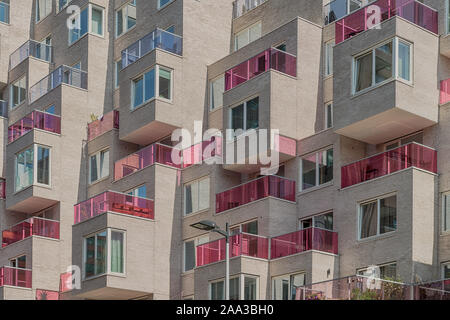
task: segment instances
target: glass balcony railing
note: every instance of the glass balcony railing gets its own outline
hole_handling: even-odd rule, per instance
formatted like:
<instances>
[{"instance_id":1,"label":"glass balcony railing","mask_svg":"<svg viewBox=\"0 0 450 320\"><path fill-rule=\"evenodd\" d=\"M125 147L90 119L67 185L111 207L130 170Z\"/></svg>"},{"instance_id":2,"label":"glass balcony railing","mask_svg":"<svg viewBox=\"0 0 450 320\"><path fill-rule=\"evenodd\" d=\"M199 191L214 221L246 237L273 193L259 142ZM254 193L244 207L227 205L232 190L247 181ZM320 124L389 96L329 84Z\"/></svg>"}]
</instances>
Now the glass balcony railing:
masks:
<instances>
[{"instance_id":1,"label":"glass balcony railing","mask_svg":"<svg viewBox=\"0 0 450 320\"><path fill-rule=\"evenodd\" d=\"M426 283L421 283L417 285L415 291L416 295L415 300L450 300L450 279L444 279L440 280Z\"/></svg>"},{"instance_id":2,"label":"glass balcony railing","mask_svg":"<svg viewBox=\"0 0 450 320\"><path fill-rule=\"evenodd\" d=\"M267 197L273 197L290 201L295 201L295 181L276 176L265 176L243 184L220 193L216 194L216 213L220 213Z\"/></svg>"},{"instance_id":3,"label":"glass balcony railing","mask_svg":"<svg viewBox=\"0 0 450 320\"><path fill-rule=\"evenodd\" d=\"M296 77L297 71L297 61L295 56L280 50L274 48L270 48L246 61L226 71L225 76L225 91L229 90L245 82L270 69L276 70L291 76Z\"/></svg>"},{"instance_id":4,"label":"glass balcony railing","mask_svg":"<svg viewBox=\"0 0 450 320\"><path fill-rule=\"evenodd\" d=\"M30 88L30 103L35 101L50 91L64 83L65 84L77 87L83 89L87 89L88 85L88 76L87 72L74 68L63 65L59 67L47 76Z\"/></svg>"},{"instance_id":5,"label":"glass balcony railing","mask_svg":"<svg viewBox=\"0 0 450 320\"><path fill-rule=\"evenodd\" d=\"M230 237L230 258L241 256L246 256L264 259L268 259L269 249L269 242L268 238L245 233L241 233ZM225 260L226 256L226 242L224 238L218 240L203 244L196 247L197 257L196 265L198 267Z\"/></svg>"},{"instance_id":6,"label":"glass balcony railing","mask_svg":"<svg viewBox=\"0 0 450 320\"><path fill-rule=\"evenodd\" d=\"M233 18L235 19L241 16L247 12L253 9L266 2L268 0L235 0L233 3Z\"/></svg>"},{"instance_id":7,"label":"glass balcony railing","mask_svg":"<svg viewBox=\"0 0 450 320\"><path fill-rule=\"evenodd\" d=\"M149 199L111 191L108 191L75 205L74 208L74 223L76 224L87 220L104 213L108 212L112 212L150 219L154 219L154 201Z\"/></svg>"},{"instance_id":8,"label":"glass balcony railing","mask_svg":"<svg viewBox=\"0 0 450 320\"><path fill-rule=\"evenodd\" d=\"M38 129L54 133L61 134L61 117L51 114L35 110L8 128L8 142L10 143L16 140L34 129Z\"/></svg>"},{"instance_id":9,"label":"glass balcony railing","mask_svg":"<svg viewBox=\"0 0 450 320\"><path fill-rule=\"evenodd\" d=\"M438 12L420 2L412 0L379 0L369 4L380 7L381 13L381 22L395 16L399 16L417 25L437 34L438 34ZM374 20L369 18L375 13L367 9L371 6L366 6L345 17L336 22L335 31L335 40L336 44L341 42L370 28L369 23Z\"/></svg>"},{"instance_id":10,"label":"glass balcony railing","mask_svg":"<svg viewBox=\"0 0 450 320\"><path fill-rule=\"evenodd\" d=\"M8 116L8 103L6 101L0 100L0 117L2 117L7 118Z\"/></svg>"},{"instance_id":11,"label":"glass balcony railing","mask_svg":"<svg viewBox=\"0 0 450 320\"><path fill-rule=\"evenodd\" d=\"M0 1L0 22L7 23L9 24L10 20L10 9L9 0L7 1L9 2L4 1Z\"/></svg>"},{"instance_id":12,"label":"glass balcony railing","mask_svg":"<svg viewBox=\"0 0 450 320\"><path fill-rule=\"evenodd\" d=\"M182 37L179 36L170 32L159 29L157 29L152 32L148 34L122 51L122 68L124 68L135 62L141 58L146 54L152 51L157 48L179 55L182 55Z\"/></svg>"},{"instance_id":13,"label":"glass balcony railing","mask_svg":"<svg viewBox=\"0 0 450 320\"><path fill-rule=\"evenodd\" d=\"M32 271L28 269L16 268L5 266L0 268L0 287L7 286L30 288L32 287Z\"/></svg>"},{"instance_id":14,"label":"glass balcony railing","mask_svg":"<svg viewBox=\"0 0 450 320\"><path fill-rule=\"evenodd\" d=\"M407 168L414 167L422 169L433 173L437 173L437 154L436 150L430 148L416 143L412 143L384 152L342 167L341 170L341 187L343 188L384 176Z\"/></svg>"},{"instance_id":15,"label":"glass balcony railing","mask_svg":"<svg viewBox=\"0 0 450 320\"><path fill-rule=\"evenodd\" d=\"M11 70L27 58L31 56L35 58L50 62L52 61L52 46L33 40L29 40L20 47L10 55L10 68Z\"/></svg>"},{"instance_id":16,"label":"glass balcony railing","mask_svg":"<svg viewBox=\"0 0 450 320\"><path fill-rule=\"evenodd\" d=\"M361 8L363 4L363 0L334 0L324 6L323 12L324 16L324 24L327 25L346 16L347 15ZM375 0L369 0L373 2Z\"/></svg>"},{"instance_id":17,"label":"glass balcony railing","mask_svg":"<svg viewBox=\"0 0 450 320\"><path fill-rule=\"evenodd\" d=\"M338 254L338 233L327 230L316 228L308 228L291 233L271 238L271 259L280 258L307 251L314 250L335 254Z\"/></svg>"},{"instance_id":18,"label":"glass balcony railing","mask_svg":"<svg viewBox=\"0 0 450 320\"><path fill-rule=\"evenodd\" d=\"M177 168L181 168L181 163L177 164L172 161L172 151L174 148L169 146L158 144L154 144L144 148L133 154L115 162L114 175L114 179L117 180L121 179L135 172L155 164L158 163L166 165Z\"/></svg>"},{"instance_id":19,"label":"glass balcony railing","mask_svg":"<svg viewBox=\"0 0 450 320\"><path fill-rule=\"evenodd\" d=\"M88 124L88 141L90 141L101 135L114 129L119 129L119 111L114 110L104 115L99 119Z\"/></svg>"},{"instance_id":20,"label":"glass balcony railing","mask_svg":"<svg viewBox=\"0 0 450 320\"><path fill-rule=\"evenodd\" d=\"M222 137L215 136L209 141L204 141L201 143L196 144L188 148L184 149L182 153L183 155L183 168L186 168L196 164L200 164L204 161L210 158L218 156L222 156Z\"/></svg>"},{"instance_id":21,"label":"glass balcony railing","mask_svg":"<svg viewBox=\"0 0 450 320\"><path fill-rule=\"evenodd\" d=\"M5 199L6 197L6 180L2 178L0 178L0 199Z\"/></svg>"},{"instance_id":22,"label":"glass balcony railing","mask_svg":"<svg viewBox=\"0 0 450 320\"><path fill-rule=\"evenodd\" d=\"M32 236L37 236L55 239L59 239L59 221L33 217L15 225L7 230L2 231L2 247L5 247L13 243L23 240Z\"/></svg>"},{"instance_id":23,"label":"glass balcony railing","mask_svg":"<svg viewBox=\"0 0 450 320\"><path fill-rule=\"evenodd\" d=\"M445 104L450 101L450 78L442 81L441 80L440 87L440 104Z\"/></svg>"}]
</instances>

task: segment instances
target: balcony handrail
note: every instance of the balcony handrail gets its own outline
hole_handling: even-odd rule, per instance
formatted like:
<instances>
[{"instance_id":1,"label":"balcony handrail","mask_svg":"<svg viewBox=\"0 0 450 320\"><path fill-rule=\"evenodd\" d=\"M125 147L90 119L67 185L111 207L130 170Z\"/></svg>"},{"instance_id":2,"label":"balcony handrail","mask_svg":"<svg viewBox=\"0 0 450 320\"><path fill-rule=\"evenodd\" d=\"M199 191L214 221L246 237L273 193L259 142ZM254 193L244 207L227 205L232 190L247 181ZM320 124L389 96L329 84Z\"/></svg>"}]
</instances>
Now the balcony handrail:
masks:
<instances>
[{"instance_id":1,"label":"balcony handrail","mask_svg":"<svg viewBox=\"0 0 450 320\"><path fill-rule=\"evenodd\" d=\"M286 181L295 182L296 182L295 180L291 179L276 175L267 175L260 177L247 181L235 186L229 188L215 194L221 194L227 191L229 191L242 186L250 183L261 179L265 179L267 177L276 177Z\"/></svg>"},{"instance_id":2,"label":"balcony handrail","mask_svg":"<svg viewBox=\"0 0 450 320\"><path fill-rule=\"evenodd\" d=\"M26 268L13 267L5 265L1 267L0 268L1 269L3 268L19 270L32 271L32 269Z\"/></svg>"},{"instance_id":3,"label":"balcony handrail","mask_svg":"<svg viewBox=\"0 0 450 320\"><path fill-rule=\"evenodd\" d=\"M310 227L299 229L295 231L282 234L281 234L274 236L270 237L270 239L272 239L283 236L296 233L300 231L303 231L311 229L316 229L325 231L333 233L337 233L337 231L335 231L319 227L316 227L312 226Z\"/></svg>"},{"instance_id":4,"label":"balcony handrail","mask_svg":"<svg viewBox=\"0 0 450 320\"><path fill-rule=\"evenodd\" d=\"M23 223L28 222L35 219L40 220L52 222L55 222L60 223L60 221L46 218L36 217L31 217L29 218L28 218L15 224L10 226L3 230L1 231L7 231Z\"/></svg>"},{"instance_id":5,"label":"balcony handrail","mask_svg":"<svg viewBox=\"0 0 450 320\"><path fill-rule=\"evenodd\" d=\"M136 196L121 192L109 190L102 192L91 197L83 201L81 201L75 204L74 206L76 206L86 202L92 199L107 193L113 193L121 195L128 196L139 199L153 201L155 200L145 197Z\"/></svg>"},{"instance_id":6,"label":"balcony handrail","mask_svg":"<svg viewBox=\"0 0 450 320\"><path fill-rule=\"evenodd\" d=\"M41 45L47 48L53 48L53 46L45 43L46 42L40 42L36 40L32 39L28 39L14 51L10 54L9 58L12 59L10 58L16 54L16 53L21 51L24 47L29 46L30 43ZM41 60L45 60L46 61L45 59L41 59ZM30 55L28 52L28 56ZM51 53L50 54L51 56Z\"/></svg>"},{"instance_id":7,"label":"balcony handrail","mask_svg":"<svg viewBox=\"0 0 450 320\"><path fill-rule=\"evenodd\" d=\"M435 151L437 150L433 148L416 142L410 142L406 144L405 144L393 149L383 151L366 157L346 164L341 166L342 167L346 167L350 165L355 164L362 161L367 160L376 156L393 151L397 150L406 146L413 144L426 148L431 150Z\"/></svg>"},{"instance_id":8,"label":"balcony handrail","mask_svg":"<svg viewBox=\"0 0 450 320\"><path fill-rule=\"evenodd\" d=\"M165 147L167 147L181 151L183 151L180 149L175 147L160 143L153 143L136 151L132 153L127 156L121 158L115 161L115 163L119 162L119 161L127 159L129 157L155 145L159 145Z\"/></svg>"},{"instance_id":9,"label":"balcony handrail","mask_svg":"<svg viewBox=\"0 0 450 320\"><path fill-rule=\"evenodd\" d=\"M252 236L263 239L267 239L270 240L270 237L262 236L248 233L244 232L240 232L231 236L230 237L230 238L241 235L247 235ZM213 243L226 239L223 237L221 238L220 238L206 242L205 242L201 244L195 246L197 247Z\"/></svg>"}]
</instances>

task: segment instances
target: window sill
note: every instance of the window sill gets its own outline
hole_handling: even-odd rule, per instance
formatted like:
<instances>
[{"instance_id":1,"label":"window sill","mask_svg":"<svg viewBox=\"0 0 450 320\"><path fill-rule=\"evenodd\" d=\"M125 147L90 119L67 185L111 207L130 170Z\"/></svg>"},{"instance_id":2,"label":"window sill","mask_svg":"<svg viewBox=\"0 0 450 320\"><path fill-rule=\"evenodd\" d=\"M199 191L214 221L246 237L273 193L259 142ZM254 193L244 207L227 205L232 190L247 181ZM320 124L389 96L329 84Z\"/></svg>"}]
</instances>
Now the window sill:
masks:
<instances>
[{"instance_id":1,"label":"window sill","mask_svg":"<svg viewBox=\"0 0 450 320\"><path fill-rule=\"evenodd\" d=\"M334 186L334 180L331 181L317 186L316 186L306 189L298 191L297 194L297 196L299 196L312 192L316 191L329 187Z\"/></svg>"},{"instance_id":2,"label":"window sill","mask_svg":"<svg viewBox=\"0 0 450 320\"><path fill-rule=\"evenodd\" d=\"M370 87L357 92L353 92L351 98L351 99L356 98L367 93L379 88L392 82L400 82L411 87L414 87L414 85L413 81L408 81L401 78L391 78L384 81L374 85Z\"/></svg>"},{"instance_id":3,"label":"window sill","mask_svg":"<svg viewBox=\"0 0 450 320\"><path fill-rule=\"evenodd\" d=\"M397 230L393 231L392 231L382 234L376 235L361 239L357 239L357 242L361 244L362 244L378 240L382 240L390 238L395 236L397 232Z\"/></svg>"},{"instance_id":4,"label":"window sill","mask_svg":"<svg viewBox=\"0 0 450 320\"><path fill-rule=\"evenodd\" d=\"M202 210L187 214L184 214L183 212L183 219L185 219L189 218L194 217L201 214L208 213L210 210L210 208L206 208L208 209L202 209Z\"/></svg>"},{"instance_id":5,"label":"window sill","mask_svg":"<svg viewBox=\"0 0 450 320\"><path fill-rule=\"evenodd\" d=\"M115 35L115 40L119 40L121 38L125 35L127 34L136 28L137 24L137 22L135 25L127 30L121 34L119 35Z\"/></svg>"},{"instance_id":6,"label":"window sill","mask_svg":"<svg viewBox=\"0 0 450 320\"><path fill-rule=\"evenodd\" d=\"M135 107L131 108L130 107L130 112L133 112L139 109L144 107L149 104L153 102L159 101L174 105L173 104L173 100L170 100L162 98L157 98L155 97L150 99Z\"/></svg>"},{"instance_id":7,"label":"window sill","mask_svg":"<svg viewBox=\"0 0 450 320\"><path fill-rule=\"evenodd\" d=\"M89 182L88 188L89 187L91 187L105 181L109 179L109 175L107 176L92 182Z\"/></svg>"},{"instance_id":8,"label":"window sill","mask_svg":"<svg viewBox=\"0 0 450 320\"><path fill-rule=\"evenodd\" d=\"M167 3L160 7L158 2L157 8L158 13L159 12L167 7L171 4L175 2L175 0L171 0L171 1Z\"/></svg>"}]
</instances>

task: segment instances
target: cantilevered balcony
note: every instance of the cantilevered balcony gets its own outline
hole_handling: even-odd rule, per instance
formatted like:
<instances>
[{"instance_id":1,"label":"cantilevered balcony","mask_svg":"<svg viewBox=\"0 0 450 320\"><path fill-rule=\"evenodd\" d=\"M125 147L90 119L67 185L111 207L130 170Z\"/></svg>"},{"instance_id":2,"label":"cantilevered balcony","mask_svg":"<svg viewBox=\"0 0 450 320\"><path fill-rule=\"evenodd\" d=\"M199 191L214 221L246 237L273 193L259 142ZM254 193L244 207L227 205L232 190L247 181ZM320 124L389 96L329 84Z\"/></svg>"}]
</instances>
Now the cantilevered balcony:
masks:
<instances>
[{"instance_id":1,"label":"cantilevered balcony","mask_svg":"<svg viewBox=\"0 0 450 320\"><path fill-rule=\"evenodd\" d=\"M295 181L276 176L265 176L243 184L220 193L216 194L216 213L220 213L261 199L271 197L294 202L295 200Z\"/></svg>"},{"instance_id":2,"label":"cantilevered balcony","mask_svg":"<svg viewBox=\"0 0 450 320\"><path fill-rule=\"evenodd\" d=\"M241 233L230 237L230 258L242 256L255 257L255 258L268 259L269 257L269 239L264 237L245 233ZM220 239L218 240L203 244L196 247L197 253L197 260L196 265L198 267L225 260L226 256L226 243L225 239Z\"/></svg>"},{"instance_id":3,"label":"cantilevered balcony","mask_svg":"<svg viewBox=\"0 0 450 320\"><path fill-rule=\"evenodd\" d=\"M152 51L157 48L164 50L177 55L182 55L182 37L164 30L160 29L156 29L128 47L122 51L122 68L125 68L138 60L148 53Z\"/></svg>"},{"instance_id":4,"label":"cantilevered balcony","mask_svg":"<svg viewBox=\"0 0 450 320\"><path fill-rule=\"evenodd\" d=\"M172 152L173 148L169 146L158 144L153 144L138 151L122 159L115 162L114 175L114 180L118 180L123 178L135 172L158 163L176 168L181 168L182 164L181 163L177 164L172 160Z\"/></svg>"},{"instance_id":5,"label":"cantilevered balcony","mask_svg":"<svg viewBox=\"0 0 450 320\"><path fill-rule=\"evenodd\" d=\"M267 1L269 0L235 0L233 3L233 18L236 19L238 18L249 11L261 5Z\"/></svg>"},{"instance_id":6,"label":"cantilevered balcony","mask_svg":"<svg viewBox=\"0 0 450 320\"><path fill-rule=\"evenodd\" d=\"M297 60L295 56L283 51L274 48L270 48L242 63L226 71L225 76L225 91L229 90L271 69L291 76L296 78L297 72Z\"/></svg>"},{"instance_id":7,"label":"cantilevered balcony","mask_svg":"<svg viewBox=\"0 0 450 320\"><path fill-rule=\"evenodd\" d=\"M445 104L449 102L450 102L450 77L449 79L443 80L441 81L440 86L440 104Z\"/></svg>"},{"instance_id":8,"label":"cantilevered balcony","mask_svg":"<svg viewBox=\"0 0 450 320\"><path fill-rule=\"evenodd\" d=\"M44 43L33 40L29 40L20 47L10 55L10 70L14 68L27 58L32 57L49 62L53 61L52 60L52 46L48 45Z\"/></svg>"},{"instance_id":9,"label":"cantilevered balcony","mask_svg":"<svg viewBox=\"0 0 450 320\"><path fill-rule=\"evenodd\" d=\"M53 133L60 134L61 132L61 117L51 114L35 110L8 128L8 142L10 143L16 140L34 129L38 129Z\"/></svg>"},{"instance_id":10,"label":"cantilevered balcony","mask_svg":"<svg viewBox=\"0 0 450 320\"><path fill-rule=\"evenodd\" d=\"M346 16L347 15L361 8L362 4L362 0L334 0L324 6L323 10L324 20L324 25L327 25ZM368 0L373 1L375 0Z\"/></svg>"},{"instance_id":11,"label":"cantilevered balcony","mask_svg":"<svg viewBox=\"0 0 450 320\"><path fill-rule=\"evenodd\" d=\"M146 198L137 197L126 194L110 191L108 191L75 205L74 208L74 223L76 224L90 219L107 212L112 212L154 220L154 201Z\"/></svg>"},{"instance_id":12,"label":"cantilevered balcony","mask_svg":"<svg viewBox=\"0 0 450 320\"><path fill-rule=\"evenodd\" d=\"M88 141L90 141L101 135L114 129L119 129L119 111L114 110L104 115L99 119L92 122L88 124Z\"/></svg>"},{"instance_id":13,"label":"cantilevered balcony","mask_svg":"<svg viewBox=\"0 0 450 320\"><path fill-rule=\"evenodd\" d=\"M33 236L37 236L54 239L59 239L59 225L60 227L59 221L33 217L17 224L2 232L2 247L5 247L16 242L20 241Z\"/></svg>"},{"instance_id":14,"label":"cantilevered balcony","mask_svg":"<svg viewBox=\"0 0 450 320\"><path fill-rule=\"evenodd\" d=\"M381 22L389 19L394 16L399 16L411 22L436 34L438 34L438 12L418 1L410 0L378 0L358 10L336 22L335 33L335 42L337 44L351 37L371 28L370 21L373 21L372 16L374 14L372 10L368 10L371 5L378 6L381 10Z\"/></svg>"},{"instance_id":15,"label":"cantilevered balcony","mask_svg":"<svg viewBox=\"0 0 450 320\"><path fill-rule=\"evenodd\" d=\"M5 266L0 268L0 287L9 286L15 287L30 288L32 287L32 271L28 269L16 268Z\"/></svg>"},{"instance_id":16,"label":"cantilevered balcony","mask_svg":"<svg viewBox=\"0 0 450 320\"><path fill-rule=\"evenodd\" d=\"M325 252L334 254L338 254L338 233L327 230L316 228L308 228L291 233L271 238L271 259L281 258L299 253L313 250Z\"/></svg>"},{"instance_id":17,"label":"cantilevered balcony","mask_svg":"<svg viewBox=\"0 0 450 320\"><path fill-rule=\"evenodd\" d=\"M415 143L411 143L358 161L347 165L341 168L341 187L343 188L388 175L395 172L412 167L418 168L433 173L437 173L437 153L434 149Z\"/></svg>"},{"instance_id":18,"label":"cantilevered balcony","mask_svg":"<svg viewBox=\"0 0 450 320\"><path fill-rule=\"evenodd\" d=\"M63 65L56 69L51 73L40 81L30 88L30 94L29 98L31 103L35 101L57 87L64 83L68 85L83 89L87 89L88 83L88 74L84 71Z\"/></svg>"}]
</instances>

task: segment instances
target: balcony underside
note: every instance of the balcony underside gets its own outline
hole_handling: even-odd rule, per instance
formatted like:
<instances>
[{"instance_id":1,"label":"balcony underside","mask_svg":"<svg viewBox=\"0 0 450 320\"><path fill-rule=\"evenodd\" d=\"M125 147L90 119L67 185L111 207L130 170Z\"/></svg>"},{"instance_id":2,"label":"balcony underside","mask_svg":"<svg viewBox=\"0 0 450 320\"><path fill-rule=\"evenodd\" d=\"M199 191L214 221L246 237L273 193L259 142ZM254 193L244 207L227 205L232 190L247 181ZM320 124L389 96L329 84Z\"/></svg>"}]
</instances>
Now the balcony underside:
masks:
<instances>
[{"instance_id":1,"label":"balcony underside","mask_svg":"<svg viewBox=\"0 0 450 320\"><path fill-rule=\"evenodd\" d=\"M24 200L20 200L12 204L7 203L7 210L25 213L33 213L41 211L54 205L59 202L56 200L45 198L34 196L24 197ZM26 190L23 192L27 192ZM33 188L28 188L31 189Z\"/></svg>"},{"instance_id":2,"label":"balcony underside","mask_svg":"<svg viewBox=\"0 0 450 320\"><path fill-rule=\"evenodd\" d=\"M394 108L389 110L336 130L336 133L361 141L371 144L379 144L420 130L436 124L437 123L431 120L398 108Z\"/></svg>"},{"instance_id":3,"label":"balcony underside","mask_svg":"<svg viewBox=\"0 0 450 320\"><path fill-rule=\"evenodd\" d=\"M128 300L144 298L146 297L146 300L152 300L153 294L146 292L137 291L118 288L107 287L103 287L78 294L74 292L73 297L77 299L102 300Z\"/></svg>"},{"instance_id":4,"label":"balcony underside","mask_svg":"<svg viewBox=\"0 0 450 320\"><path fill-rule=\"evenodd\" d=\"M120 136L120 139L124 141L140 145L147 145L158 140L167 136L171 135L172 133L177 127L169 124L157 121L153 121L124 136Z\"/></svg>"},{"instance_id":5,"label":"balcony underside","mask_svg":"<svg viewBox=\"0 0 450 320\"><path fill-rule=\"evenodd\" d=\"M440 54L445 56L448 58L450 58L450 34L449 34L445 36L441 36L440 41Z\"/></svg>"},{"instance_id":6,"label":"balcony underside","mask_svg":"<svg viewBox=\"0 0 450 320\"><path fill-rule=\"evenodd\" d=\"M34 300L33 290L29 288L25 288L8 286L2 286L4 287L0 287L0 300Z\"/></svg>"}]
</instances>

